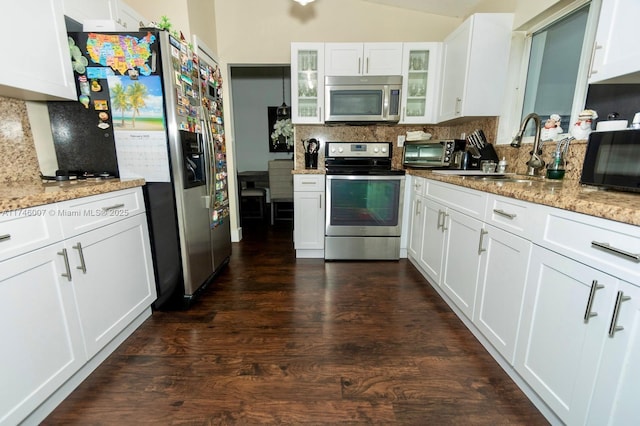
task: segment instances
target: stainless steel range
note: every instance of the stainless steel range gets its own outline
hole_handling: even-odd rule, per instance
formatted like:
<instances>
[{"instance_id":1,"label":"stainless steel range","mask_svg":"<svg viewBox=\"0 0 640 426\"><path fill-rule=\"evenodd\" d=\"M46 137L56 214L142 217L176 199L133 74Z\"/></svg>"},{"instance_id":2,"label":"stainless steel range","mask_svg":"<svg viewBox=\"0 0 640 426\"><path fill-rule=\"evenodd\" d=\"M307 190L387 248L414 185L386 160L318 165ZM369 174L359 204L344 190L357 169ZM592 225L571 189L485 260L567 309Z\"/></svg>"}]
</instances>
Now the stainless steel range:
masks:
<instances>
[{"instance_id":1,"label":"stainless steel range","mask_svg":"<svg viewBox=\"0 0 640 426\"><path fill-rule=\"evenodd\" d=\"M395 260L399 259L405 173L403 169L392 169L392 144L388 142L326 142L325 147L326 187L325 260Z\"/></svg>"}]
</instances>

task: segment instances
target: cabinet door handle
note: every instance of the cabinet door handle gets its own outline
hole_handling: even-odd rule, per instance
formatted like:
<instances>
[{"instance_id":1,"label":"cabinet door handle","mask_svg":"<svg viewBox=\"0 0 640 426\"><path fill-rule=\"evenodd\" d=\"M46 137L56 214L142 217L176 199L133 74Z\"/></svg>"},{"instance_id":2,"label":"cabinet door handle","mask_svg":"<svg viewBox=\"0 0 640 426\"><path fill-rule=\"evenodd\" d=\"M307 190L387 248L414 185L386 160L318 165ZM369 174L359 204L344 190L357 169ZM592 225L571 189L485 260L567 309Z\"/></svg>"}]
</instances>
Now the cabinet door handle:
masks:
<instances>
[{"instance_id":1,"label":"cabinet door handle","mask_svg":"<svg viewBox=\"0 0 640 426\"><path fill-rule=\"evenodd\" d=\"M591 245L595 247L606 251L637 263L640 263L640 254L631 253L611 246L609 243L593 241L592 240Z\"/></svg>"},{"instance_id":2,"label":"cabinet door handle","mask_svg":"<svg viewBox=\"0 0 640 426\"><path fill-rule=\"evenodd\" d=\"M623 291L618 291L611 321L608 333L609 337L614 337L615 333L624 329L624 326L617 326L617 321L620 309L620 306L623 301L627 301L632 298L628 296L624 296Z\"/></svg>"},{"instance_id":3,"label":"cabinet door handle","mask_svg":"<svg viewBox=\"0 0 640 426\"><path fill-rule=\"evenodd\" d=\"M358 74L362 74L361 65L361 59L359 56L358 61Z\"/></svg>"},{"instance_id":4,"label":"cabinet door handle","mask_svg":"<svg viewBox=\"0 0 640 426\"><path fill-rule=\"evenodd\" d=\"M444 227L443 218L443 214L445 213L441 210L438 210L437 229L440 229Z\"/></svg>"},{"instance_id":5,"label":"cabinet door handle","mask_svg":"<svg viewBox=\"0 0 640 426\"><path fill-rule=\"evenodd\" d=\"M319 194L319 209L322 209L322 194Z\"/></svg>"},{"instance_id":6,"label":"cabinet door handle","mask_svg":"<svg viewBox=\"0 0 640 426\"><path fill-rule=\"evenodd\" d=\"M66 247L61 250L63 251L56 253L59 255L63 256L66 270L66 273L61 274L61 276L65 277L70 281L72 280L67 251Z\"/></svg>"},{"instance_id":7,"label":"cabinet door handle","mask_svg":"<svg viewBox=\"0 0 640 426\"><path fill-rule=\"evenodd\" d=\"M500 209L493 209L493 212L496 214L509 219L514 219L518 216L516 214L505 212L504 210Z\"/></svg>"},{"instance_id":8,"label":"cabinet door handle","mask_svg":"<svg viewBox=\"0 0 640 426\"><path fill-rule=\"evenodd\" d=\"M368 75L369 69L369 57L367 57L366 60L366 72Z\"/></svg>"},{"instance_id":9,"label":"cabinet door handle","mask_svg":"<svg viewBox=\"0 0 640 426\"><path fill-rule=\"evenodd\" d=\"M112 206L104 207L101 209L106 212L109 211L122 208L126 206L125 205L124 203L120 203Z\"/></svg>"},{"instance_id":10,"label":"cabinet door handle","mask_svg":"<svg viewBox=\"0 0 640 426\"><path fill-rule=\"evenodd\" d=\"M11 234L5 234L0 236L0 242L9 241L11 238Z\"/></svg>"},{"instance_id":11,"label":"cabinet door handle","mask_svg":"<svg viewBox=\"0 0 640 426\"><path fill-rule=\"evenodd\" d=\"M446 225L446 221L449 216L449 214L444 211L443 212L442 229L443 232L449 229L445 226Z\"/></svg>"},{"instance_id":12,"label":"cabinet door handle","mask_svg":"<svg viewBox=\"0 0 640 426\"><path fill-rule=\"evenodd\" d=\"M80 242L76 242L78 243L71 248L78 250L80 260L81 264L80 266L77 266L77 269L83 270L81 271L86 274L86 266L84 257L82 247Z\"/></svg>"},{"instance_id":13,"label":"cabinet door handle","mask_svg":"<svg viewBox=\"0 0 640 426\"><path fill-rule=\"evenodd\" d=\"M321 121L322 114L321 109L323 108L319 107L318 108L318 121Z\"/></svg>"},{"instance_id":14,"label":"cabinet door handle","mask_svg":"<svg viewBox=\"0 0 640 426\"><path fill-rule=\"evenodd\" d=\"M462 99L458 97L456 99L455 110L455 114L460 114L460 107Z\"/></svg>"},{"instance_id":15,"label":"cabinet door handle","mask_svg":"<svg viewBox=\"0 0 640 426\"><path fill-rule=\"evenodd\" d=\"M595 65L595 58L596 50L600 49L604 46L598 44L597 42L594 42L594 48L593 46L589 67L588 77L589 79L592 75L597 73L599 71L592 69Z\"/></svg>"},{"instance_id":16,"label":"cabinet door handle","mask_svg":"<svg viewBox=\"0 0 640 426\"><path fill-rule=\"evenodd\" d=\"M593 280L592 283L588 299L584 316L584 322L587 324L590 318L598 315L597 312L591 312L594 299L596 290L604 288L604 285L598 284L598 280Z\"/></svg>"},{"instance_id":17,"label":"cabinet door handle","mask_svg":"<svg viewBox=\"0 0 640 426\"><path fill-rule=\"evenodd\" d=\"M417 200L416 204L416 208L415 215L418 216L420 215L421 200Z\"/></svg>"},{"instance_id":18,"label":"cabinet door handle","mask_svg":"<svg viewBox=\"0 0 640 426\"><path fill-rule=\"evenodd\" d=\"M488 231L481 229L480 231L480 235L478 249L478 255L481 255L483 251L484 252L487 250L483 248L483 244L484 236L488 234Z\"/></svg>"}]
</instances>

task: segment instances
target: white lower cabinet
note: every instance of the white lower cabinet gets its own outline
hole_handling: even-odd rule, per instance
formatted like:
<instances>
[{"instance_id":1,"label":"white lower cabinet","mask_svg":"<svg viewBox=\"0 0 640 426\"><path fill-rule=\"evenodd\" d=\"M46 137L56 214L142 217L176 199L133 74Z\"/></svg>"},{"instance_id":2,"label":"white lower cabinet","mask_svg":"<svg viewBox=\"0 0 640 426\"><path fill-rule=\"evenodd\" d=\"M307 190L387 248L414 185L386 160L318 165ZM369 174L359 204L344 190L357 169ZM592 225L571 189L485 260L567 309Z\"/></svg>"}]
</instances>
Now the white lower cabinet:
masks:
<instances>
[{"instance_id":1,"label":"white lower cabinet","mask_svg":"<svg viewBox=\"0 0 640 426\"><path fill-rule=\"evenodd\" d=\"M60 274L66 273L63 255L65 247L61 242L13 258L0 263L0 338L3 348L0 355L0 425L14 425L20 423L24 418L77 371L88 360L83 344L79 318L77 314L73 284Z\"/></svg>"},{"instance_id":2,"label":"white lower cabinet","mask_svg":"<svg viewBox=\"0 0 640 426\"><path fill-rule=\"evenodd\" d=\"M604 347L587 421L588 425L636 425L640 417L640 406L637 401L640 387L640 288L627 282L621 281L615 299L617 303L609 304L610 310L604 313L609 325L605 339Z\"/></svg>"},{"instance_id":3,"label":"white lower cabinet","mask_svg":"<svg viewBox=\"0 0 640 426\"><path fill-rule=\"evenodd\" d=\"M79 201L74 200L51 205L36 210L46 214L19 220L2 220L0 224L23 224L17 228L13 227L9 242L16 241L16 255L0 262L0 340L4 343L0 354L0 424L18 424L38 410L34 418L29 418L28 423L37 422L56 406L49 403L51 395L68 393L67 383L73 382L77 385L92 369L84 369L100 351L122 334L133 323L151 314L150 308L156 294L145 209L135 209L130 200L142 200L141 188L137 188L79 199L81 204L96 202L117 207L107 210L84 210L84 216L77 216L79 222L95 221L94 225L79 232L69 219ZM32 248L31 242L42 232L41 220L47 218L45 235L57 236L58 240L45 239L40 248ZM26 211L8 212L5 217L23 217Z\"/></svg>"},{"instance_id":4,"label":"white lower cabinet","mask_svg":"<svg viewBox=\"0 0 640 426\"><path fill-rule=\"evenodd\" d=\"M325 193L325 179L324 175L294 175L294 246L296 250L296 257L323 258L324 254Z\"/></svg>"},{"instance_id":5,"label":"white lower cabinet","mask_svg":"<svg viewBox=\"0 0 640 426\"><path fill-rule=\"evenodd\" d=\"M430 277L432 284L441 285L441 279L444 256L444 248L446 232L447 209L443 205L425 197L422 216L423 238L418 242L420 246L420 252L418 256L418 263Z\"/></svg>"},{"instance_id":6,"label":"white lower cabinet","mask_svg":"<svg viewBox=\"0 0 640 426\"><path fill-rule=\"evenodd\" d=\"M457 306L470 320L473 316L473 311L475 300L480 262L479 249L484 230L482 222L449 208L444 225L447 233L447 238L445 243L444 268L441 285L443 290Z\"/></svg>"},{"instance_id":7,"label":"white lower cabinet","mask_svg":"<svg viewBox=\"0 0 640 426\"><path fill-rule=\"evenodd\" d=\"M513 364L517 337L524 297L524 291L532 246L530 241L490 225L486 225L479 250L483 252L480 267L478 287L473 318L473 322L487 339L509 363Z\"/></svg>"},{"instance_id":8,"label":"white lower cabinet","mask_svg":"<svg viewBox=\"0 0 640 426\"><path fill-rule=\"evenodd\" d=\"M523 389L550 422L571 425L636 425L640 416L640 406L637 401L640 387L640 284L636 281L640 274L636 257L640 232L638 227L443 183L427 179L425 195L412 194L412 204L416 210L409 232L410 258L507 372Z\"/></svg>"},{"instance_id":9,"label":"white lower cabinet","mask_svg":"<svg viewBox=\"0 0 640 426\"><path fill-rule=\"evenodd\" d=\"M533 251L530 271L527 284L521 328L515 362L516 370L553 410L564 423L576 425L585 423L596 376L603 340L607 332L609 314L618 280L608 275L543 248L536 246Z\"/></svg>"},{"instance_id":10,"label":"white lower cabinet","mask_svg":"<svg viewBox=\"0 0 640 426\"><path fill-rule=\"evenodd\" d=\"M424 216L425 200L424 196L425 188L425 179L418 177L414 177L410 180L411 185L406 188L410 190L410 206L408 219L409 223L408 231L409 233L408 248L407 246L408 256L416 261L419 259L423 240L424 224Z\"/></svg>"},{"instance_id":11,"label":"white lower cabinet","mask_svg":"<svg viewBox=\"0 0 640 426\"><path fill-rule=\"evenodd\" d=\"M148 267L152 261L148 243L148 230L144 214L133 217L79 236L70 241L68 251L79 315L80 315L86 351L90 359L141 313L155 300L155 283L152 269Z\"/></svg>"}]
</instances>

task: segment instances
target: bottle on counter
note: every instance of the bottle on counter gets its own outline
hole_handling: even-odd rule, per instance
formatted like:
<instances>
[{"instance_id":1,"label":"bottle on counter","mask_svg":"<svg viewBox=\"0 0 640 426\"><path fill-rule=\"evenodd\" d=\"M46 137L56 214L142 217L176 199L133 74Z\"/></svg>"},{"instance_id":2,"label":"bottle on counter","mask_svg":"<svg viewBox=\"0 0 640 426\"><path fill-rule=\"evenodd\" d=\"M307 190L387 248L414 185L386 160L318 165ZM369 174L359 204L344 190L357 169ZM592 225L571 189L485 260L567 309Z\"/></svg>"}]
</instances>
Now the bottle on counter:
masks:
<instances>
[{"instance_id":1,"label":"bottle on counter","mask_svg":"<svg viewBox=\"0 0 640 426\"><path fill-rule=\"evenodd\" d=\"M507 162L505 157L503 157L498 163L497 169L497 173L504 173L506 172Z\"/></svg>"},{"instance_id":2,"label":"bottle on counter","mask_svg":"<svg viewBox=\"0 0 640 426\"><path fill-rule=\"evenodd\" d=\"M553 155L553 157L547 166L546 175L547 179L555 179L559 180L564 178L565 172L565 163L564 156L562 151L556 150Z\"/></svg>"}]
</instances>

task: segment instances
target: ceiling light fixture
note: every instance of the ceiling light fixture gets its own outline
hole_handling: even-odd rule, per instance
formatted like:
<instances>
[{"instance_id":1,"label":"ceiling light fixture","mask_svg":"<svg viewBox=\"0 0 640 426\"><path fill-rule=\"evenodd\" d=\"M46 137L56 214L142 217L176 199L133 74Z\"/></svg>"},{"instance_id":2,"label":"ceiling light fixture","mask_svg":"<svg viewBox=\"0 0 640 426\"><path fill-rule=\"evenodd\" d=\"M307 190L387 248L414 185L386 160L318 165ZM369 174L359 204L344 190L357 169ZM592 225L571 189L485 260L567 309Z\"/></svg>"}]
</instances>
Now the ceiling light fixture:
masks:
<instances>
[{"instance_id":1,"label":"ceiling light fixture","mask_svg":"<svg viewBox=\"0 0 640 426\"><path fill-rule=\"evenodd\" d=\"M315 0L293 0L296 2L303 6L304 6L314 1Z\"/></svg>"}]
</instances>

